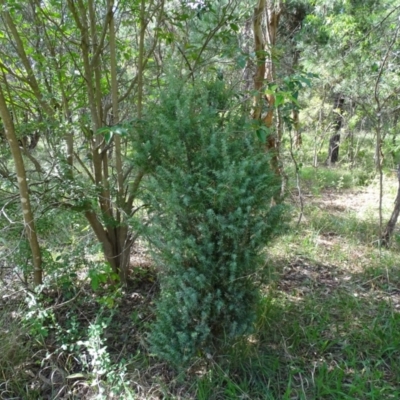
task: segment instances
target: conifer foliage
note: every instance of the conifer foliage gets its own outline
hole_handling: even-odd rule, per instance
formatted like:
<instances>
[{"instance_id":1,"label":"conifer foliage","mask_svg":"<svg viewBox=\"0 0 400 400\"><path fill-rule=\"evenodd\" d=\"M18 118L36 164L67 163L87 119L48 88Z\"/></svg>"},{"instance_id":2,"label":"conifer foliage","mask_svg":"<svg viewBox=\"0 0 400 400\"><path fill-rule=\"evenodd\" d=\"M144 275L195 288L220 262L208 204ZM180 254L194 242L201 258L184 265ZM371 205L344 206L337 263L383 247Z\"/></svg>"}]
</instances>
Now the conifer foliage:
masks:
<instances>
[{"instance_id":1,"label":"conifer foliage","mask_svg":"<svg viewBox=\"0 0 400 400\"><path fill-rule=\"evenodd\" d=\"M268 158L254 133L245 112L232 111L231 94L224 87L223 80L198 86L173 84L164 93L147 126L151 128L152 139L158 150L159 162L155 173L148 184L148 202L150 206L150 239L160 270L161 292L157 307L157 316L150 338L154 353L175 366L183 366L196 355L204 355L218 347L221 338L226 342L251 330L258 298L258 291L253 275L261 265L260 252L279 228L282 212L282 206L271 206L271 199L280 193L280 181L270 169Z\"/></svg>"}]
</instances>

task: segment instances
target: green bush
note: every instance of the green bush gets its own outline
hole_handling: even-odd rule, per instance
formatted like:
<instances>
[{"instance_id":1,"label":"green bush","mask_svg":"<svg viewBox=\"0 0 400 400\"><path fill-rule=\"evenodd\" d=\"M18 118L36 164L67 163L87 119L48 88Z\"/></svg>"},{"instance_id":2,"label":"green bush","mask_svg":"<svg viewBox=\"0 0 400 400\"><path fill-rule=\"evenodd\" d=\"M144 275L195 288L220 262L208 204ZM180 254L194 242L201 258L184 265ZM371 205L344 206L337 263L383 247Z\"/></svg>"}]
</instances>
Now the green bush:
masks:
<instances>
[{"instance_id":1,"label":"green bush","mask_svg":"<svg viewBox=\"0 0 400 400\"><path fill-rule=\"evenodd\" d=\"M279 196L280 181L271 171L263 146L252 131L251 122L238 110L234 113L220 108L229 106L230 93L225 90L222 81L197 87L172 85L163 95L146 125L158 150L158 167L149 182L146 202L150 205L150 220L149 237L160 271L161 295L157 305L157 318L150 335L150 341L155 354L176 366L182 366L196 355L203 355L235 337L250 331L254 320L258 291L253 276L262 263L260 253L280 225L283 206L271 206L272 199Z\"/></svg>"}]
</instances>

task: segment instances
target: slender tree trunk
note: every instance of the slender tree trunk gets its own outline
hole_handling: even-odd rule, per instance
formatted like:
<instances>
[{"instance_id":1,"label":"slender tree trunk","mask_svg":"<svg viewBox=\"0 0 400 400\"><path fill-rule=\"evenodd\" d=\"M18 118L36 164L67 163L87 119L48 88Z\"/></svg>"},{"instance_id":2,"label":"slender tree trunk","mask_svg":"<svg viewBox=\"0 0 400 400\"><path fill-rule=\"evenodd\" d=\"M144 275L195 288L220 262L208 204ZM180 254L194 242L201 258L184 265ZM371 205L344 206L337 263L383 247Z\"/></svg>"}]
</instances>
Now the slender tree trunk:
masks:
<instances>
[{"instance_id":1,"label":"slender tree trunk","mask_svg":"<svg viewBox=\"0 0 400 400\"><path fill-rule=\"evenodd\" d=\"M398 161L395 149L397 148L397 129L396 130L393 134L392 139L392 149L391 154L393 162L394 162ZM396 112L393 119L393 125L396 129L398 124L399 114L400 113Z\"/></svg>"},{"instance_id":2,"label":"slender tree trunk","mask_svg":"<svg viewBox=\"0 0 400 400\"><path fill-rule=\"evenodd\" d=\"M302 144L302 137L300 129L300 125L299 110L296 108L295 107L292 111L292 121L295 134L294 143L296 148L300 148Z\"/></svg>"},{"instance_id":3,"label":"slender tree trunk","mask_svg":"<svg viewBox=\"0 0 400 400\"><path fill-rule=\"evenodd\" d=\"M85 215L98 239L102 244L105 257L110 264L114 272L119 272L120 267L117 261L119 261L117 239L115 235L115 220L111 200L108 179L108 157L103 137L97 133L98 129L102 126L103 122L100 57L104 41L103 34L99 40L95 20L95 8L93 0L88 0L88 12L82 2L78 2L78 10L72 0L68 0L68 5L78 28L81 34L81 51L83 62L85 80L91 117L92 129L91 145L93 165L94 179L99 191L98 201L100 206L102 218L100 219L93 210L86 210ZM105 21L103 32L108 28L112 15L111 3L109 3L108 11ZM101 219L105 219L104 225L102 224Z\"/></svg>"},{"instance_id":4,"label":"slender tree trunk","mask_svg":"<svg viewBox=\"0 0 400 400\"><path fill-rule=\"evenodd\" d=\"M292 112L292 120L293 128L295 133L294 144L296 148L300 148L302 144L302 138L300 128L299 108L298 107L294 102L292 106L293 107ZM296 73L295 72L298 67L300 55L300 53L296 48L294 51L292 63L292 73Z\"/></svg>"},{"instance_id":5,"label":"slender tree trunk","mask_svg":"<svg viewBox=\"0 0 400 400\"><path fill-rule=\"evenodd\" d=\"M385 229L381 237L381 242L382 246L387 247L389 247L390 242L400 213L400 164L399 164L397 169L398 185L397 196L396 196L394 209Z\"/></svg>"},{"instance_id":6,"label":"slender tree trunk","mask_svg":"<svg viewBox=\"0 0 400 400\"><path fill-rule=\"evenodd\" d=\"M273 50L276 44L277 33L281 14L281 1L275 1L271 0L267 2L266 39L266 44L268 55L268 59L266 63L266 74L265 78L268 83L273 83L275 79L275 64L273 58ZM271 127L273 122L275 98L274 94L267 94L266 98L268 106L266 115L263 120L267 127ZM273 137L270 143L270 149L274 148L279 149L278 142L279 138L269 135Z\"/></svg>"},{"instance_id":7,"label":"slender tree trunk","mask_svg":"<svg viewBox=\"0 0 400 400\"><path fill-rule=\"evenodd\" d=\"M264 102L264 97L263 93L266 67L265 43L262 23L266 5L266 0L259 0L257 6L254 10L253 21L253 27L255 47L255 52L257 64L256 67L256 71L254 75L254 86L256 93L253 105L253 118L256 120L261 120L262 113Z\"/></svg>"},{"instance_id":8,"label":"slender tree trunk","mask_svg":"<svg viewBox=\"0 0 400 400\"><path fill-rule=\"evenodd\" d=\"M116 44L115 31L114 14L110 20L109 33L110 31L110 61L111 83L112 109L113 124L119 124L119 113L118 92L117 69L117 63ZM123 178L122 159L121 140L120 135L114 135L115 153L116 162L117 180L117 188L118 192L119 200L122 201L123 193ZM109 4L112 8L113 4L113 0L109 0Z\"/></svg>"},{"instance_id":9,"label":"slender tree trunk","mask_svg":"<svg viewBox=\"0 0 400 400\"><path fill-rule=\"evenodd\" d=\"M398 25L395 33L388 47L387 47L385 56L383 57L379 71L375 81L374 93L374 97L376 105L376 114L377 118L376 123L376 138L375 159L376 167L379 173L379 234L381 239L382 237L386 246L388 246L389 240L394 228L396 222L397 222L399 202L398 201L399 194L397 195L395 208L385 233L383 231L383 213L382 209L383 197L383 165L384 155L382 151L383 140L382 135L382 103L380 95L380 88L381 78L386 64L393 47L396 42L400 28ZM379 245L383 244L381 241Z\"/></svg>"},{"instance_id":10,"label":"slender tree trunk","mask_svg":"<svg viewBox=\"0 0 400 400\"><path fill-rule=\"evenodd\" d=\"M124 190L124 177L122 159L122 153L121 138L118 134L114 136L116 170L117 178L117 203L116 218L117 226L113 227L115 239L115 247L114 251L117 257L116 262L118 266L118 272L122 283L126 284L129 270L130 254L132 243L130 239L129 229L124 218L125 201ZM110 60L111 82L112 110L113 120L113 124L119 123L118 85L117 78L117 60L114 17L114 14L110 21L109 27L110 45ZM109 4L112 8L113 1L109 0Z\"/></svg>"},{"instance_id":11,"label":"slender tree trunk","mask_svg":"<svg viewBox=\"0 0 400 400\"><path fill-rule=\"evenodd\" d=\"M334 164L338 161L339 157L339 149L341 137L340 133L343 123L343 119L344 105L345 99L341 94L337 94L335 98L335 103L334 107L336 114L334 125L334 135L330 138L329 142L328 157L326 164L330 166Z\"/></svg>"},{"instance_id":12,"label":"slender tree trunk","mask_svg":"<svg viewBox=\"0 0 400 400\"><path fill-rule=\"evenodd\" d=\"M146 0L141 0L140 17L140 27L139 44L138 67L138 99L137 112L139 120L142 116L143 98L143 86L144 62L143 64L144 58L144 38L146 26L145 15L145 6Z\"/></svg>"},{"instance_id":13,"label":"slender tree trunk","mask_svg":"<svg viewBox=\"0 0 400 400\"><path fill-rule=\"evenodd\" d=\"M0 85L0 115L3 121L5 130L5 134L11 150L15 166L17 177L25 228L32 254L34 270L33 278L35 286L42 284L42 261L40 248L35 228L34 219L31 206L25 168L21 152L18 141L16 137L14 126L11 116L7 106L2 87Z\"/></svg>"},{"instance_id":14,"label":"slender tree trunk","mask_svg":"<svg viewBox=\"0 0 400 400\"><path fill-rule=\"evenodd\" d=\"M281 1L265 0L259 0L254 10L253 21L253 27L257 65L256 71L254 77L254 87L256 91L253 106L253 118L264 124L269 132L266 144L266 150L272 154L271 161L272 167L278 175L281 175L279 163L279 153L280 141L279 134L272 131L275 102L275 97L273 93L265 94L266 84L273 83L275 78L275 70L273 58L273 49L276 43L277 32L281 13ZM266 30L265 35L263 29L263 17L266 13Z\"/></svg>"}]
</instances>

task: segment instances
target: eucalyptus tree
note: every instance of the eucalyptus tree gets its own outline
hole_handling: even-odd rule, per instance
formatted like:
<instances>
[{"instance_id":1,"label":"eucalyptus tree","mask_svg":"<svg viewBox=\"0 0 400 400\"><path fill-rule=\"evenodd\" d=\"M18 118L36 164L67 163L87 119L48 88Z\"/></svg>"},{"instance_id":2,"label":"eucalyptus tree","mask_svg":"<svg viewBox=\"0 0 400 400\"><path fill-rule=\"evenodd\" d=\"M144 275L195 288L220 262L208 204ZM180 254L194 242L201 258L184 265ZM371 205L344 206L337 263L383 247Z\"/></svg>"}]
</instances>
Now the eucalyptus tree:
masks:
<instances>
[{"instance_id":1,"label":"eucalyptus tree","mask_svg":"<svg viewBox=\"0 0 400 400\"><path fill-rule=\"evenodd\" d=\"M255 91L253 111L253 118L262 124L261 131L265 131L269 134L266 137L267 149L273 153L272 159L272 163L277 174L280 174L278 165L279 139L277 135L271 132L275 105L275 98L274 91L268 90L268 84L271 85L275 82L275 61L273 54L275 48L278 28L280 19L282 13L283 1L271 1L259 0L254 10L253 21L254 43L254 50L256 58L256 70L254 76L254 87Z\"/></svg>"}]
</instances>

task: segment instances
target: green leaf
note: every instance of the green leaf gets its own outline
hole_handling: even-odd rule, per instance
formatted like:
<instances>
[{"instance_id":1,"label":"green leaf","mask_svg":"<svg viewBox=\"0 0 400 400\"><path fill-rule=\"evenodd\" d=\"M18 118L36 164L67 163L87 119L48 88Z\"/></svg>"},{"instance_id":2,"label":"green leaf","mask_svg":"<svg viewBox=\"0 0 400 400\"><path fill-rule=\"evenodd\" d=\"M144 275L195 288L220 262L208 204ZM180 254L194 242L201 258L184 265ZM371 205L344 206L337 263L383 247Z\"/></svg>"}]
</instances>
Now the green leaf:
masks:
<instances>
[{"instance_id":1,"label":"green leaf","mask_svg":"<svg viewBox=\"0 0 400 400\"><path fill-rule=\"evenodd\" d=\"M127 129L122 126L118 125L111 127L111 131L114 133L124 137L127 135Z\"/></svg>"},{"instance_id":2,"label":"green leaf","mask_svg":"<svg viewBox=\"0 0 400 400\"><path fill-rule=\"evenodd\" d=\"M98 289L100 282L99 276L97 272L98 271L93 270L89 270L89 274L88 274L90 279L90 283L93 290L94 291L96 291Z\"/></svg>"},{"instance_id":3,"label":"green leaf","mask_svg":"<svg viewBox=\"0 0 400 400\"><path fill-rule=\"evenodd\" d=\"M100 128L96 131L96 134L103 135L107 144L112 140L114 134L121 135L119 136L126 137L128 132L128 130L123 126L118 124L110 127L109 126L105 126Z\"/></svg>"},{"instance_id":4,"label":"green leaf","mask_svg":"<svg viewBox=\"0 0 400 400\"><path fill-rule=\"evenodd\" d=\"M91 278L91 286L94 291L96 291L98 289L99 285L99 281L98 276L94 275Z\"/></svg>"},{"instance_id":5,"label":"green leaf","mask_svg":"<svg viewBox=\"0 0 400 400\"><path fill-rule=\"evenodd\" d=\"M269 133L269 129L265 126L261 126L256 130L256 134L258 138L262 143L266 143L266 140Z\"/></svg>"},{"instance_id":6,"label":"green leaf","mask_svg":"<svg viewBox=\"0 0 400 400\"><path fill-rule=\"evenodd\" d=\"M282 93L277 93L275 97L275 107L278 107L283 104L285 99L285 95Z\"/></svg>"},{"instance_id":7,"label":"green leaf","mask_svg":"<svg viewBox=\"0 0 400 400\"><path fill-rule=\"evenodd\" d=\"M293 103L298 107L300 108L300 105L295 93L294 95L288 93L287 95L287 99L291 101Z\"/></svg>"},{"instance_id":8,"label":"green leaf","mask_svg":"<svg viewBox=\"0 0 400 400\"><path fill-rule=\"evenodd\" d=\"M230 23L230 26L233 31L237 32L239 31L239 27L238 25L234 23Z\"/></svg>"},{"instance_id":9,"label":"green leaf","mask_svg":"<svg viewBox=\"0 0 400 400\"><path fill-rule=\"evenodd\" d=\"M110 131L109 131L105 133L104 136L106 142L108 145L111 141L113 137L114 132Z\"/></svg>"},{"instance_id":10,"label":"green leaf","mask_svg":"<svg viewBox=\"0 0 400 400\"><path fill-rule=\"evenodd\" d=\"M299 76L298 79L299 81L304 83L307 87L311 87L311 81L310 79L303 76Z\"/></svg>"},{"instance_id":11,"label":"green leaf","mask_svg":"<svg viewBox=\"0 0 400 400\"><path fill-rule=\"evenodd\" d=\"M245 56L241 55L237 57L236 62L238 67L242 69L245 68L247 62L247 58Z\"/></svg>"},{"instance_id":12,"label":"green leaf","mask_svg":"<svg viewBox=\"0 0 400 400\"><path fill-rule=\"evenodd\" d=\"M97 134L101 135L102 134L104 135L105 133L110 131L110 127L106 126L104 126L100 128L96 131L96 135Z\"/></svg>"},{"instance_id":13,"label":"green leaf","mask_svg":"<svg viewBox=\"0 0 400 400\"><path fill-rule=\"evenodd\" d=\"M270 84L269 83L268 88L266 91L267 93L267 90L271 92L272 95L276 90L278 87L278 85L274 84Z\"/></svg>"},{"instance_id":14,"label":"green leaf","mask_svg":"<svg viewBox=\"0 0 400 400\"><path fill-rule=\"evenodd\" d=\"M114 299L110 296L106 296L101 299L102 300L101 303L102 303L107 306L107 307L111 309L112 308L113 308L115 303Z\"/></svg>"}]
</instances>

